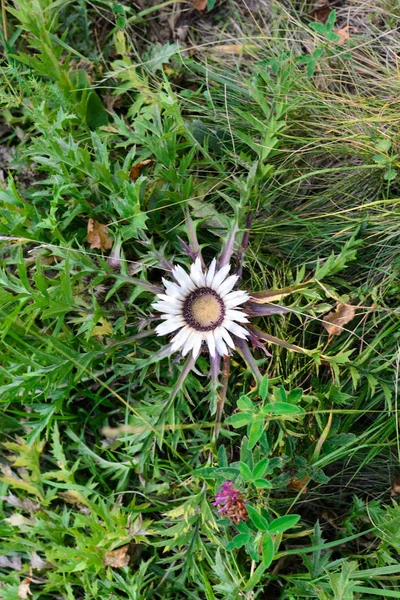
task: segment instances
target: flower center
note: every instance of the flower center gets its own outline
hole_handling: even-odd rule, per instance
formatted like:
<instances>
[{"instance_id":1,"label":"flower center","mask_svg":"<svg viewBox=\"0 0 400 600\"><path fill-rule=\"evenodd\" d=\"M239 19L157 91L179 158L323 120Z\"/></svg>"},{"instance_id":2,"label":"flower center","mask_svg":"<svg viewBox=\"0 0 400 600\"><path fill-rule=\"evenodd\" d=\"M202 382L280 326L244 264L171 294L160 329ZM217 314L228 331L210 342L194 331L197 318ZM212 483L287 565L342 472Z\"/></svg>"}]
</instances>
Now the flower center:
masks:
<instances>
[{"instance_id":1,"label":"flower center","mask_svg":"<svg viewBox=\"0 0 400 600\"><path fill-rule=\"evenodd\" d=\"M213 290L209 288L198 288L189 295L184 302L183 310L184 318L189 325L195 329L201 331L208 331L213 330L222 324L225 314L225 306L220 296Z\"/></svg>"}]
</instances>

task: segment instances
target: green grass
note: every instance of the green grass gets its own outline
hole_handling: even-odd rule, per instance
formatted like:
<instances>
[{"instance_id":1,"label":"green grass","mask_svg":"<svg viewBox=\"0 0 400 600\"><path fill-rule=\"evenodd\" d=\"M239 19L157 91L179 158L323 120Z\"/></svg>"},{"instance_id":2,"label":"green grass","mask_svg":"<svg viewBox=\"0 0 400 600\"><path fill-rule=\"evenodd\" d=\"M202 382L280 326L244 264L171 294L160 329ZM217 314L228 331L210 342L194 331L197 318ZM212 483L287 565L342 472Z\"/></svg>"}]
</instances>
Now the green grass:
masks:
<instances>
[{"instance_id":1,"label":"green grass","mask_svg":"<svg viewBox=\"0 0 400 600\"><path fill-rule=\"evenodd\" d=\"M278 598L287 600L399 598L400 510L390 490L399 472L400 445L398 423L400 249L398 64L398 2L340 3L325 31L309 18L312 2L271 2L252 13L246 3L227 2L201 15L185 5L191 27L184 44L149 42L172 3L135 12L132 3L23 1L7 3L2 32L0 153L4 178L0 183L1 218L0 327L1 516L0 595L8 600L24 597L28 585L34 600ZM252 216L241 287L258 292L306 284L276 301L289 312L259 319L258 327L285 344L266 344L271 356L253 351L264 380L258 385L239 353L232 355L222 420L216 408L222 393L209 378L209 357L204 353L174 397L184 361L159 354L166 340L151 333L154 323L151 303L168 261L188 266L190 261L178 238L188 241L187 212L193 221L207 264L218 253L236 221L239 225L234 255L240 261L240 240ZM251 520L236 527L212 506L219 484L232 477L247 498ZM323 318L340 302L357 305L356 315L337 336L328 337ZM114 250L91 249L86 237L89 218L106 225ZM342 47L332 33L348 24L356 28ZM296 404L296 410L270 411L272 402ZM134 182L131 167L150 159Z\"/></svg>"}]
</instances>

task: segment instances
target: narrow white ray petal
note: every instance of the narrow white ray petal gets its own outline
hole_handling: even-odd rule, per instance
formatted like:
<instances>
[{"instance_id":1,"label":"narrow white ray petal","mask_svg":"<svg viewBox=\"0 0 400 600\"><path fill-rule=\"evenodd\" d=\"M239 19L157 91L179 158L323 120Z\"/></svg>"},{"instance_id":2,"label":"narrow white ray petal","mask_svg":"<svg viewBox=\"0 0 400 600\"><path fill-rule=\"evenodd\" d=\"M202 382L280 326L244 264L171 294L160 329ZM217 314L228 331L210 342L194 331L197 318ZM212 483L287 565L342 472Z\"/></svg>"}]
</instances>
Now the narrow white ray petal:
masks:
<instances>
[{"instance_id":1,"label":"narrow white ray petal","mask_svg":"<svg viewBox=\"0 0 400 600\"><path fill-rule=\"evenodd\" d=\"M205 283L205 276L202 270L201 261L199 257L198 257L195 262L191 266L190 276L192 280L196 285L198 287L204 287Z\"/></svg>"},{"instance_id":2,"label":"narrow white ray petal","mask_svg":"<svg viewBox=\"0 0 400 600\"><path fill-rule=\"evenodd\" d=\"M166 294L158 294L158 298L163 301L170 303L172 305L181 305L182 303L182 299L177 297L173 297Z\"/></svg>"},{"instance_id":3,"label":"narrow white ray petal","mask_svg":"<svg viewBox=\"0 0 400 600\"><path fill-rule=\"evenodd\" d=\"M220 327L215 330L214 331L214 335L216 347L217 351L220 356L223 356L228 354L228 350L226 345L222 337L221 327Z\"/></svg>"},{"instance_id":4,"label":"narrow white ray petal","mask_svg":"<svg viewBox=\"0 0 400 600\"><path fill-rule=\"evenodd\" d=\"M244 323L248 323L249 321L246 315L240 310L228 309L225 314L225 317L228 319Z\"/></svg>"},{"instance_id":5,"label":"narrow white ray petal","mask_svg":"<svg viewBox=\"0 0 400 600\"><path fill-rule=\"evenodd\" d=\"M174 331L183 326L184 322L182 321L184 320L170 319L166 321L165 321L157 326L155 329L156 332L159 336L166 335Z\"/></svg>"},{"instance_id":6,"label":"narrow white ray petal","mask_svg":"<svg viewBox=\"0 0 400 600\"><path fill-rule=\"evenodd\" d=\"M192 353L194 358L197 358L201 350L202 340L203 342L203 336L196 335L195 340L195 344L194 342Z\"/></svg>"},{"instance_id":7,"label":"narrow white ray petal","mask_svg":"<svg viewBox=\"0 0 400 600\"><path fill-rule=\"evenodd\" d=\"M214 290L223 297L231 291L239 278L237 275L232 275L228 277Z\"/></svg>"},{"instance_id":8,"label":"narrow white ray petal","mask_svg":"<svg viewBox=\"0 0 400 600\"><path fill-rule=\"evenodd\" d=\"M172 340L171 352L175 352L181 348L185 343L193 330L189 326L185 325L174 337Z\"/></svg>"},{"instance_id":9,"label":"narrow white ray petal","mask_svg":"<svg viewBox=\"0 0 400 600\"><path fill-rule=\"evenodd\" d=\"M183 346L182 351L182 355L184 356L191 350L192 350L199 336L201 341L203 335L199 332L194 332L194 333L190 335Z\"/></svg>"},{"instance_id":10,"label":"narrow white ray petal","mask_svg":"<svg viewBox=\"0 0 400 600\"><path fill-rule=\"evenodd\" d=\"M215 275L213 279L212 284L210 287L215 290L218 288L218 287L224 280L228 274L230 269L230 265L228 264L221 268Z\"/></svg>"},{"instance_id":11,"label":"narrow white ray petal","mask_svg":"<svg viewBox=\"0 0 400 600\"><path fill-rule=\"evenodd\" d=\"M160 315L156 318L165 319L170 319L176 321L180 321L183 323L181 324L186 324L186 322L182 314L174 315L176 314L172 315L169 313L164 313Z\"/></svg>"},{"instance_id":12,"label":"narrow white ray petal","mask_svg":"<svg viewBox=\"0 0 400 600\"><path fill-rule=\"evenodd\" d=\"M241 304L249 300L250 296L245 292L240 290L233 292L231 292L225 296L224 296L223 300L226 307L227 308L232 308Z\"/></svg>"},{"instance_id":13,"label":"narrow white ray petal","mask_svg":"<svg viewBox=\"0 0 400 600\"><path fill-rule=\"evenodd\" d=\"M178 298L182 299L184 298L184 294L182 292L182 288L178 285L175 283L169 281L162 277L162 281L166 289L166 294L169 296Z\"/></svg>"},{"instance_id":14,"label":"narrow white ray petal","mask_svg":"<svg viewBox=\"0 0 400 600\"><path fill-rule=\"evenodd\" d=\"M205 283L207 287L212 287L213 279L215 274L216 266L216 259L214 258L211 263L208 269L206 276Z\"/></svg>"},{"instance_id":15,"label":"narrow white ray petal","mask_svg":"<svg viewBox=\"0 0 400 600\"><path fill-rule=\"evenodd\" d=\"M233 349L235 349L235 345L229 333L225 327L222 326L217 329L220 330L221 330L221 334L224 340L227 344L229 346Z\"/></svg>"},{"instance_id":16,"label":"narrow white ray petal","mask_svg":"<svg viewBox=\"0 0 400 600\"><path fill-rule=\"evenodd\" d=\"M152 307L158 311L163 312L165 312L171 314L181 314L182 310L181 306L176 306L170 303L164 302L157 302L152 305Z\"/></svg>"},{"instance_id":17,"label":"narrow white ray petal","mask_svg":"<svg viewBox=\"0 0 400 600\"><path fill-rule=\"evenodd\" d=\"M224 327L232 333L238 337L242 339L246 339L248 335L248 333L246 329L234 322L228 319L224 319L224 320L221 326Z\"/></svg>"},{"instance_id":18,"label":"narrow white ray petal","mask_svg":"<svg viewBox=\"0 0 400 600\"><path fill-rule=\"evenodd\" d=\"M215 352L216 348L214 336L214 332L212 331L208 331L205 335L209 350L210 355L213 359L215 356Z\"/></svg>"},{"instance_id":19,"label":"narrow white ray petal","mask_svg":"<svg viewBox=\"0 0 400 600\"><path fill-rule=\"evenodd\" d=\"M173 269L172 273L177 282L181 285L182 289L182 293L186 294L189 290L190 291L194 290L196 286L184 269L179 265Z\"/></svg>"}]
</instances>

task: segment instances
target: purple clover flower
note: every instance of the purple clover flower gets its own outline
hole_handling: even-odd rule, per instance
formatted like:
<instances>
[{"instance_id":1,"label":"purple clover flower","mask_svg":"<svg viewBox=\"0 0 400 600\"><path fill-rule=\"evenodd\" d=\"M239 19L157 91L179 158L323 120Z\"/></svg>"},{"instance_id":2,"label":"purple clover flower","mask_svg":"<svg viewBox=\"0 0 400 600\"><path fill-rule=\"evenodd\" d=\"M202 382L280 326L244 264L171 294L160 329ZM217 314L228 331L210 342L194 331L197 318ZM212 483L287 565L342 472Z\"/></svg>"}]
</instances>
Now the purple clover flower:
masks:
<instances>
[{"instance_id":1,"label":"purple clover flower","mask_svg":"<svg viewBox=\"0 0 400 600\"><path fill-rule=\"evenodd\" d=\"M215 500L212 504L214 506L220 506L218 512L223 515L226 516L236 524L240 523L240 521L245 521L248 519L248 515L246 505L247 500L244 497L243 493L234 487L231 481L226 481L218 487L221 489L217 492Z\"/></svg>"}]
</instances>

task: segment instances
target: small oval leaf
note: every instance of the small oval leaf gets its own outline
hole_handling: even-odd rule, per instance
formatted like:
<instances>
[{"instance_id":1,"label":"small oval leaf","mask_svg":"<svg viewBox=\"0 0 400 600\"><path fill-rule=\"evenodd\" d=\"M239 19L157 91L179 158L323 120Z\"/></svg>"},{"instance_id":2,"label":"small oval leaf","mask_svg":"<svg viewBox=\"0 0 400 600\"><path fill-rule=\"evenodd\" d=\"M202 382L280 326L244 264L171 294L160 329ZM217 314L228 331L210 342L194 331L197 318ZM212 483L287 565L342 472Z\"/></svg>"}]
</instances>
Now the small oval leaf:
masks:
<instances>
[{"instance_id":1,"label":"small oval leaf","mask_svg":"<svg viewBox=\"0 0 400 600\"><path fill-rule=\"evenodd\" d=\"M272 562L274 555L274 545L273 541L271 537L268 533L264 533L262 540L262 553L263 567L268 568Z\"/></svg>"},{"instance_id":2,"label":"small oval leaf","mask_svg":"<svg viewBox=\"0 0 400 600\"><path fill-rule=\"evenodd\" d=\"M300 519L300 515L285 515L287 516L280 517L272 521L269 526L269 532L272 534L279 534L289 529L295 525Z\"/></svg>"},{"instance_id":3,"label":"small oval leaf","mask_svg":"<svg viewBox=\"0 0 400 600\"><path fill-rule=\"evenodd\" d=\"M234 537L227 545L226 549L229 551L240 548L246 544L251 536L245 532Z\"/></svg>"},{"instance_id":4,"label":"small oval leaf","mask_svg":"<svg viewBox=\"0 0 400 600\"><path fill-rule=\"evenodd\" d=\"M268 481L264 479L256 479L255 481L254 479L254 484L257 488L262 489L272 489L272 484Z\"/></svg>"},{"instance_id":5,"label":"small oval leaf","mask_svg":"<svg viewBox=\"0 0 400 600\"><path fill-rule=\"evenodd\" d=\"M269 458L264 458L266 459L263 459L257 463L253 470L253 475L254 479L258 479L263 477L268 467L269 463Z\"/></svg>"},{"instance_id":6,"label":"small oval leaf","mask_svg":"<svg viewBox=\"0 0 400 600\"><path fill-rule=\"evenodd\" d=\"M268 523L266 519L258 513L254 507L250 505L247 505L247 508L250 519L255 527L259 530L262 531L268 531Z\"/></svg>"},{"instance_id":7,"label":"small oval leaf","mask_svg":"<svg viewBox=\"0 0 400 600\"><path fill-rule=\"evenodd\" d=\"M246 425L251 421L252 415L248 413L240 412L242 413L236 413L232 415L225 420L225 423L231 425L235 428L239 428L244 426Z\"/></svg>"}]
</instances>

